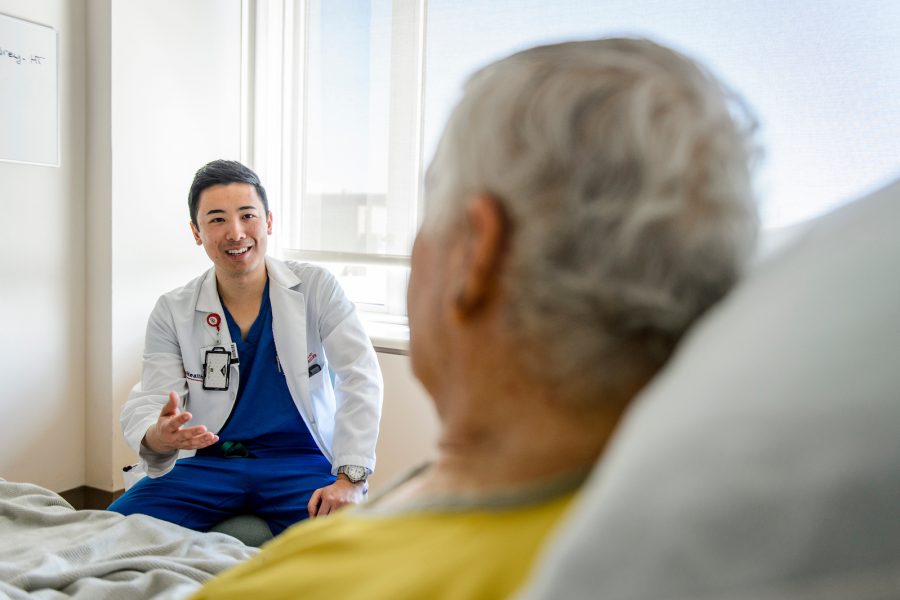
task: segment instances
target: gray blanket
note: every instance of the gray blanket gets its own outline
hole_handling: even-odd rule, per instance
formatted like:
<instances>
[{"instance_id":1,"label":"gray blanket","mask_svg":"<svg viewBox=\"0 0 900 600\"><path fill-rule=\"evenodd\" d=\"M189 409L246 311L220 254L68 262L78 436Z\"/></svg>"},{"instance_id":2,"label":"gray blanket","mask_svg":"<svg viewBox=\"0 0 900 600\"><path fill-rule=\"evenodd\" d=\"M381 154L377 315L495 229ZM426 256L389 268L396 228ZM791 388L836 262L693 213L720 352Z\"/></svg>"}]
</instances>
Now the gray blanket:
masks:
<instances>
[{"instance_id":1,"label":"gray blanket","mask_svg":"<svg viewBox=\"0 0 900 600\"><path fill-rule=\"evenodd\" d=\"M77 511L57 494L36 485L10 482L0 479L0 598L23 599L61 599L76 598L85 600L162 598L171 599L184 597L216 574L254 555L258 549L248 547L228 535L216 533L200 533L144 515L125 516L105 511Z\"/></svg>"}]
</instances>

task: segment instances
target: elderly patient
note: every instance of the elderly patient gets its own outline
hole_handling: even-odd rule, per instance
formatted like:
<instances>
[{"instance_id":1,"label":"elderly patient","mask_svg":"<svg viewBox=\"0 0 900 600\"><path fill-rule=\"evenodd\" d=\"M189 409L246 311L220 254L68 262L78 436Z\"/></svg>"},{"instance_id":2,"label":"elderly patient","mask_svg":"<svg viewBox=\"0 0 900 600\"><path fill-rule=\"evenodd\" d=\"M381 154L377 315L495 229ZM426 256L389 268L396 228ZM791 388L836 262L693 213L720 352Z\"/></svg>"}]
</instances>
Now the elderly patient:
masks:
<instances>
[{"instance_id":1,"label":"elderly patient","mask_svg":"<svg viewBox=\"0 0 900 600\"><path fill-rule=\"evenodd\" d=\"M504 598L519 588L546 536L564 513L630 400L658 372L691 322L725 294L738 276L756 233L750 175L752 121L708 72L680 54L643 39L605 39L532 48L491 65L474 74L450 119L426 178L427 213L413 250L408 299L411 362L415 374L434 400L442 425L437 458L376 501L325 520L297 525L265 547L259 556L206 585L196 598Z\"/></svg>"}]
</instances>

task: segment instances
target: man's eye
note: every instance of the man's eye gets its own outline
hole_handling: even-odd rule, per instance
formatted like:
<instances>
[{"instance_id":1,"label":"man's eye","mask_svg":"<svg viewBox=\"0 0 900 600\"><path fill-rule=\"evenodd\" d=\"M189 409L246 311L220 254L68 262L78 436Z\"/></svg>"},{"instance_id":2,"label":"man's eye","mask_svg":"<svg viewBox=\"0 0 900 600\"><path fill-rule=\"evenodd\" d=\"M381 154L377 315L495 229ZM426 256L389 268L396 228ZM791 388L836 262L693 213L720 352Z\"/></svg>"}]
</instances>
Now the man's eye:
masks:
<instances>
[{"instance_id":1,"label":"man's eye","mask_svg":"<svg viewBox=\"0 0 900 600\"><path fill-rule=\"evenodd\" d=\"M212 223L215 223L224 222L224 219L220 217L217 217L212 219L208 222Z\"/></svg>"},{"instance_id":2,"label":"man's eye","mask_svg":"<svg viewBox=\"0 0 900 600\"><path fill-rule=\"evenodd\" d=\"M243 215L245 219L249 219L256 218L256 215L251 213L246 213L248 214Z\"/></svg>"}]
</instances>

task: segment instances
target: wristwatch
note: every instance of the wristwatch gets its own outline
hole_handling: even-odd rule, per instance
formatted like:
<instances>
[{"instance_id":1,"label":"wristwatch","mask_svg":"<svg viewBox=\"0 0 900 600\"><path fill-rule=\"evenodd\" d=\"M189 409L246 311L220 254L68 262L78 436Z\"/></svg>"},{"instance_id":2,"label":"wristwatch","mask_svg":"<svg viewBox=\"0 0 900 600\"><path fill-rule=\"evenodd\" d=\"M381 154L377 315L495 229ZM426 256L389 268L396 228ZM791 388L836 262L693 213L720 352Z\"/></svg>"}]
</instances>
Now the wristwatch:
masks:
<instances>
[{"instance_id":1,"label":"wristwatch","mask_svg":"<svg viewBox=\"0 0 900 600\"><path fill-rule=\"evenodd\" d=\"M349 480L353 483L358 483L367 479L368 471L365 467L354 465L344 465L337 468L337 473L346 475Z\"/></svg>"}]
</instances>

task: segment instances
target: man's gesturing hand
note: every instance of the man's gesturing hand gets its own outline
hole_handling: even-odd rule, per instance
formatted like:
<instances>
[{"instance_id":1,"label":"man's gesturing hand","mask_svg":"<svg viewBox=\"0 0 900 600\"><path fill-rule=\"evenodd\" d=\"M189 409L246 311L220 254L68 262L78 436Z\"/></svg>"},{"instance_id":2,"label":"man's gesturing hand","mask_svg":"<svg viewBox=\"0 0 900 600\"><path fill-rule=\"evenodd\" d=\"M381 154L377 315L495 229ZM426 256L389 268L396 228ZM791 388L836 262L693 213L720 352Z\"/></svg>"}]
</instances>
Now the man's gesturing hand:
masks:
<instances>
[{"instance_id":1,"label":"man's gesturing hand","mask_svg":"<svg viewBox=\"0 0 900 600\"><path fill-rule=\"evenodd\" d=\"M204 448L218 441L218 436L208 431L205 426L182 427L191 419L191 414L180 410L180 399L177 393L173 391L169 395L168 401L161 411L157 422L147 430L142 443L151 450L158 453L167 453L175 450Z\"/></svg>"}]
</instances>

